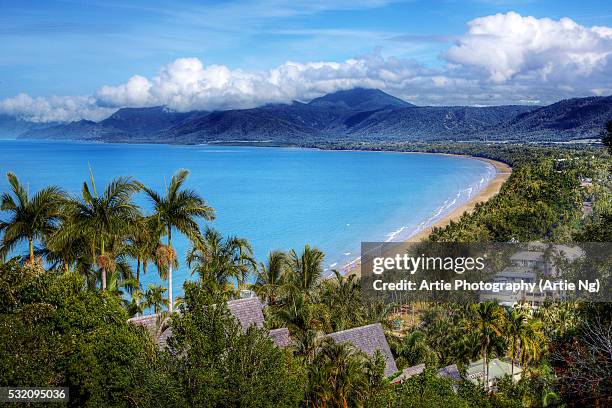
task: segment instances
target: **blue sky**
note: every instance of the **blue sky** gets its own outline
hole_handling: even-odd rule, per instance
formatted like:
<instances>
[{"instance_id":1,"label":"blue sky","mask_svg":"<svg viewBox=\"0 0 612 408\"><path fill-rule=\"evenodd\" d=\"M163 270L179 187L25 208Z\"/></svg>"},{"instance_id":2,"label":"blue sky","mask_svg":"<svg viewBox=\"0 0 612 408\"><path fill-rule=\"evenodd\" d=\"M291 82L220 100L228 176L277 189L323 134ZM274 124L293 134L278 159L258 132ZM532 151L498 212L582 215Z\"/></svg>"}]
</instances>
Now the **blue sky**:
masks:
<instances>
[{"instance_id":1,"label":"blue sky","mask_svg":"<svg viewBox=\"0 0 612 408\"><path fill-rule=\"evenodd\" d=\"M175 104L177 109L216 107L246 107L264 102L307 98L327 91L354 85L377 85L399 96L424 104L459 103L475 104L518 103L531 100L550 102L564 97L610 93L609 75L612 38L603 30L588 31L595 27L612 28L612 7L605 1L562 2L556 1L391 1L383 0L301 1L267 1L177 2L128 0L124 1L0 1L0 100L9 100L0 108L10 113L29 115L27 104L49 105L49 109L60 104L80 104L79 111L66 119L102 115L105 108L136 104ZM513 11L522 18L534 17L546 36L568 35L567 42L572 43L576 28L560 32L545 21L559 22L565 16L593 38L578 49L561 50L558 44L545 45L535 44L528 50L500 56L493 48L488 55L475 56L481 37L470 37L468 24L476 19ZM301 64L317 62L341 63L354 58L368 60L367 70L379 69L374 78L361 73L358 81L345 72L332 85L318 69L315 85L298 89L283 87L269 91L270 98L235 96L250 87L265 93L270 87L270 71L291 61ZM239 85L220 85L206 73L198 77L213 84L200 90L208 95L190 95L187 103L154 79L171 64L185 58L197 59L203 67L191 64L187 69L205 71L212 65L222 66L242 81ZM109 87L125 86L134 74L150 80L149 94L136 97ZM584 56L571 67L559 68L560 59L577 53ZM457 89L455 96L447 89L436 99L436 90L422 81L426 75L430 83ZM495 58L502 60L525 59L520 67L494 66ZM403 77L388 79L382 70L390 64L394 75ZM241 71L263 76L243 82ZM53 97L77 96L87 99L52 101ZM513 47L513 30L513 26L503 34ZM594 52L598 60L585 67L587 56ZM461 41L467 42L463 50L448 52ZM31 99L15 102L12 98L24 93ZM494 24L483 37L496 36ZM553 83L545 88L541 84L543 76ZM469 101L459 97L466 92L473 96ZM568 78L576 70L580 71L580 78ZM527 47L522 38L516 47ZM577 33L576 42L585 35Z\"/></svg>"}]
</instances>

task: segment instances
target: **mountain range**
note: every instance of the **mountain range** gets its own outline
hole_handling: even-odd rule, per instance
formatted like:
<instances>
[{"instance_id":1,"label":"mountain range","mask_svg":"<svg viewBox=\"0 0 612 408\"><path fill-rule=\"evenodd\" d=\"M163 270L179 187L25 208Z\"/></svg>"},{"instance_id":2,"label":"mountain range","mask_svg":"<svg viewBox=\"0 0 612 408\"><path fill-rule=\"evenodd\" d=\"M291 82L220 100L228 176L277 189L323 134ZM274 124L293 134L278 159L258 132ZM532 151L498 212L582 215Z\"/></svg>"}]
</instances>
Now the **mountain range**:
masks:
<instances>
[{"instance_id":1,"label":"mountain range","mask_svg":"<svg viewBox=\"0 0 612 408\"><path fill-rule=\"evenodd\" d=\"M57 123L45 124L26 122L0 115L0 133L23 139L75 140L132 143L141 142L162 143L263 142L299 144L326 140L403 140L407 141L470 140L555 141L596 138L606 121L612 119L612 96L568 99L546 106L513 105L484 107L456 106L416 106L377 89L356 88L328 94L305 103L295 101L290 104L272 104L250 109L178 112L162 107L122 108L104 120L97 122L82 120L70 123Z\"/></svg>"}]
</instances>

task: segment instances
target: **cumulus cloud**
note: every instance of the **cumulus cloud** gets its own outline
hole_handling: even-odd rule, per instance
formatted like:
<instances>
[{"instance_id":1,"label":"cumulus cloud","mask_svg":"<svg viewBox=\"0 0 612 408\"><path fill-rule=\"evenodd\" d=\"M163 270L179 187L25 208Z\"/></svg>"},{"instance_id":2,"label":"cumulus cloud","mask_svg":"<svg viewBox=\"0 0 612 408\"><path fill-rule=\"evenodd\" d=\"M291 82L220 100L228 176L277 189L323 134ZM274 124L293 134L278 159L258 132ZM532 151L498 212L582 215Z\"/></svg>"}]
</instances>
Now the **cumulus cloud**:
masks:
<instances>
[{"instance_id":1,"label":"cumulus cloud","mask_svg":"<svg viewBox=\"0 0 612 408\"><path fill-rule=\"evenodd\" d=\"M306 63L288 62L270 70L261 72L250 72L242 70L232 70L222 65L213 65L205 66L198 58L186 58L178 59L162 68L159 75L149 79L139 76L134 76L125 84L117 86L104 86L95 95L98 101L107 106L145 106L164 105L176 110L243 108L255 107L267 103L289 102L296 99L305 100L333 91L361 86L386 88L425 70L414 62L392 58L386 60L376 53L342 62L316 62Z\"/></svg>"},{"instance_id":2,"label":"cumulus cloud","mask_svg":"<svg viewBox=\"0 0 612 408\"><path fill-rule=\"evenodd\" d=\"M478 18L468 23L469 30L445 54L445 58L456 64L481 68L487 73L490 81L501 83L520 75L534 75L543 80L547 80L555 77L559 79L569 79L573 77L587 77L595 73L610 72L610 56L612 52L612 27L585 27L568 18L563 18L557 21L547 18L524 17L514 12L505 13Z\"/></svg>"},{"instance_id":3,"label":"cumulus cloud","mask_svg":"<svg viewBox=\"0 0 612 408\"><path fill-rule=\"evenodd\" d=\"M32 97L22 92L14 97L4 99L0 101L0 112L10 115L22 120L45 123L46 122L69 122L84 119L98 121L108 116L116 109L100 107L97 100L92 96Z\"/></svg>"},{"instance_id":4,"label":"cumulus cloud","mask_svg":"<svg viewBox=\"0 0 612 408\"><path fill-rule=\"evenodd\" d=\"M123 107L166 106L177 111L249 108L269 103L283 103L299 100L305 101L329 92L357 87L379 88L417 104L428 105L449 105L453 104L484 105L543 102L548 103L567 97L608 94L612 92L612 27L584 27L567 18L556 20L527 17L511 12L476 19L469 22L467 31L441 56L449 63L441 68L429 68L413 60L393 57L384 58L377 52L339 62L287 62L270 70L250 71L213 64L206 65L199 58L181 58L162 67L156 75L149 78L135 74L123 84L102 87L90 96L35 98L22 94L0 101L0 111L30 120L42 122L87 119L98 120Z\"/></svg>"}]
</instances>

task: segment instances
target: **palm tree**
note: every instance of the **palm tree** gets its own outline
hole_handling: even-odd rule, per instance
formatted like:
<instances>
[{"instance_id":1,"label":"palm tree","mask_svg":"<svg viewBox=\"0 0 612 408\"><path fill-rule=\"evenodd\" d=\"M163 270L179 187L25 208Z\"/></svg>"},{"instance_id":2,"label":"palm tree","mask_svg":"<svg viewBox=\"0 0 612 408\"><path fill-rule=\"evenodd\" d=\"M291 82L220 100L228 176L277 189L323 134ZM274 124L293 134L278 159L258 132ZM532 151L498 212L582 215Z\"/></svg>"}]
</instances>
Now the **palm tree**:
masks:
<instances>
[{"instance_id":1,"label":"palm tree","mask_svg":"<svg viewBox=\"0 0 612 408\"><path fill-rule=\"evenodd\" d=\"M250 274L256 270L256 263L253 257L251 246L245 239L235 237L223 238L219 232L207 227L203 237L199 237L194 241L186 259L189 267L193 267L192 272L199 274L201 281L210 285L214 288L226 288L231 286L231 279L237 279L239 289Z\"/></svg>"},{"instance_id":2,"label":"palm tree","mask_svg":"<svg viewBox=\"0 0 612 408\"><path fill-rule=\"evenodd\" d=\"M4 258L19 242L26 240L29 245L29 261L32 265L35 261L34 248L34 241L45 241L56 229L60 217L62 213L62 206L66 199L65 193L57 187L46 187L30 197L27 190L13 173L9 172L7 178L13 194L5 193L0 197L0 210L8 212L12 215L7 221L0 221L0 231L3 235L0 244L0 258Z\"/></svg>"},{"instance_id":3,"label":"palm tree","mask_svg":"<svg viewBox=\"0 0 612 408\"><path fill-rule=\"evenodd\" d=\"M122 277L122 273L118 270L114 270L113 272L109 274L107 281L107 291L114 294L124 302L124 306L128 307L130 303L125 300L124 296L126 292L133 294L136 289L136 283L135 279L131 278L126 278Z\"/></svg>"},{"instance_id":4,"label":"palm tree","mask_svg":"<svg viewBox=\"0 0 612 408\"><path fill-rule=\"evenodd\" d=\"M127 307L128 312L130 316L139 316L143 313L145 308L142 303L144 292L139 288L135 288L132 292L130 301Z\"/></svg>"},{"instance_id":5,"label":"palm tree","mask_svg":"<svg viewBox=\"0 0 612 408\"><path fill-rule=\"evenodd\" d=\"M352 274L345 277L338 270L333 270L334 279L327 279L322 282L319 292L321 296L322 301L327 304L332 314L332 322L334 327L334 331L339 331L362 325L366 323L366 315L364 312L368 309L362 304L361 289L358 277Z\"/></svg>"},{"instance_id":6,"label":"palm tree","mask_svg":"<svg viewBox=\"0 0 612 408\"><path fill-rule=\"evenodd\" d=\"M306 301L305 294L299 292L282 307L274 311L275 317L287 327L296 341L296 346L298 353L305 357L307 361L312 361L315 355L321 333L322 334L331 330L329 309L326 305L319 303L311 303Z\"/></svg>"},{"instance_id":7,"label":"palm tree","mask_svg":"<svg viewBox=\"0 0 612 408\"><path fill-rule=\"evenodd\" d=\"M144 297L143 308L152 308L154 314L159 314L164 306L168 306L169 300L164 297L167 288L157 285L149 284L146 291L144 292L143 297Z\"/></svg>"},{"instance_id":8,"label":"palm tree","mask_svg":"<svg viewBox=\"0 0 612 408\"><path fill-rule=\"evenodd\" d=\"M261 262L256 281L254 285L255 292L263 299L267 301L271 305L275 305L279 290L279 288L283 285L288 265L288 259L286 254L281 251L273 251L268 254L267 264L262 263Z\"/></svg>"},{"instance_id":9,"label":"palm tree","mask_svg":"<svg viewBox=\"0 0 612 408\"><path fill-rule=\"evenodd\" d=\"M322 344L312 366L317 367L312 373L313 379L319 379L324 381L324 385L319 386L315 391L315 398L323 403L328 402L335 407L347 408L360 400L361 392L366 384L364 368L367 360L366 356L348 343L336 343L330 339L326 339ZM321 371L325 374L320 376Z\"/></svg>"},{"instance_id":10,"label":"palm tree","mask_svg":"<svg viewBox=\"0 0 612 408\"><path fill-rule=\"evenodd\" d=\"M323 268L322 264L324 259L324 253L316 248L312 248L306 244L303 251L299 256L295 250L291 250L289 255L290 259L290 282L294 287L303 292L308 293L312 291L321 278L323 272Z\"/></svg>"},{"instance_id":11,"label":"palm tree","mask_svg":"<svg viewBox=\"0 0 612 408\"><path fill-rule=\"evenodd\" d=\"M426 335L423 331L415 330L405 336L401 343L398 352L400 358L405 362L406 366L413 366L424 362L427 366L434 366L437 362L437 357L435 351L430 346Z\"/></svg>"},{"instance_id":12,"label":"palm tree","mask_svg":"<svg viewBox=\"0 0 612 408\"><path fill-rule=\"evenodd\" d=\"M526 369L530 361L538 359L542 352L545 342L545 336L542 330L542 321L536 317L529 320L521 334L520 339L520 349L521 363L524 369Z\"/></svg>"},{"instance_id":13,"label":"palm tree","mask_svg":"<svg viewBox=\"0 0 612 408\"><path fill-rule=\"evenodd\" d=\"M71 266L76 264L75 269L78 269L79 264L83 270L91 270L91 262L87 256L90 246L87 235L84 231L78 231L74 229L71 234L65 234L60 231L70 224L70 216L69 211L65 211L60 218L60 228L47 239L45 256L47 260L53 264L52 267L58 266L66 273L70 272Z\"/></svg>"},{"instance_id":14,"label":"palm tree","mask_svg":"<svg viewBox=\"0 0 612 408\"><path fill-rule=\"evenodd\" d=\"M505 321L505 334L509 340L510 344L511 360L511 377L514 378L514 365L516 357L518 344L520 339L524 334L527 324L527 317L523 311L519 309L513 308L506 312Z\"/></svg>"},{"instance_id":15,"label":"palm tree","mask_svg":"<svg viewBox=\"0 0 612 408\"><path fill-rule=\"evenodd\" d=\"M474 322L478 329L480 340L480 346L483 359L484 385L487 390L489 377L488 368L488 357L491 347L496 340L502 333L501 328L501 324L503 317L500 312L498 304L493 301L487 301L475 305L475 318Z\"/></svg>"},{"instance_id":16,"label":"palm tree","mask_svg":"<svg viewBox=\"0 0 612 408\"><path fill-rule=\"evenodd\" d=\"M187 170L179 170L172 178L171 182L163 196L141 184L141 188L145 191L152 201L154 205L155 216L160 224L166 229L168 252L174 254L172 246L172 231L174 227L180 232L193 239L199 235L199 227L196 221L197 218L202 218L206 220L214 220L214 211L211 207L207 206L205 201L195 191L188 189L181 189L189 173ZM172 255L168 259L168 303L169 311L172 312L173 308L172 283L173 262Z\"/></svg>"},{"instance_id":17,"label":"palm tree","mask_svg":"<svg viewBox=\"0 0 612 408\"><path fill-rule=\"evenodd\" d=\"M128 235L128 245L126 250L129 255L137 261L136 274L136 280L138 283L138 287L140 287L140 280L141 272L146 275L149 262L156 262L156 251L160 243L160 238L163 233L163 227L158 223L156 218L152 217L139 217L135 222Z\"/></svg>"},{"instance_id":18,"label":"palm tree","mask_svg":"<svg viewBox=\"0 0 612 408\"><path fill-rule=\"evenodd\" d=\"M132 200L132 195L139 190L139 184L130 178L124 177L116 178L109 183L101 196L98 193L92 173L91 176L91 187L85 182L83 183L81 199L71 202L70 220L59 232L55 238L59 246L68 241L76 234L85 234L89 237L92 260L100 267L102 289L105 290L107 286L106 270L115 271L115 258L107 253L107 245L111 242L116 245L116 240L125 236L134 222L140 215L139 207Z\"/></svg>"}]
</instances>

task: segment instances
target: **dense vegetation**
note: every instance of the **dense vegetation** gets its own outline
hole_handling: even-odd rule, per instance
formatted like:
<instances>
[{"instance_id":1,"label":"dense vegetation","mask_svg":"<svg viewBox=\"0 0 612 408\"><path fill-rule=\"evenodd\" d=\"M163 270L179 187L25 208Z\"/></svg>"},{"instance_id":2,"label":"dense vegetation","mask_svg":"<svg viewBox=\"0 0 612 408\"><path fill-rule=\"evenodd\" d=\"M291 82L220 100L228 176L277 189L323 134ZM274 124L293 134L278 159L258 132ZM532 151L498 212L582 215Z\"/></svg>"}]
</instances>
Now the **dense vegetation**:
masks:
<instances>
[{"instance_id":1,"label":"dense vegetation","mask_svg":"<svg viewBox=\"0 0 612 408\"><path fill-rule=\"evenodd\" d=\"M100 191L92 176L83 186L81 197L70 197L59 188L50 187L31 195L15 175L8 174L11 190L2 195L1 252L3 258L27 244L27 253L0 264L0 385L70 386L71 406L127 406L296 407L482 406L486 407L553 406L560 403L572 406L605 405L612 402L611 310L609 304L549 304L534 313L520 307L508 310L492 303L463 306L448 304L414 304L411 322L396 328L398 316L390 306L362 299L358 277L337 275L332 279L322 279L324 253L307 244L301 251L272 252L265 262L257 263L247 241L237 237L225 237L210 228L200 228L200 221L214 218L214 212L197 193L185 187L187 172L175 174L166 191L158 193L129 178L117 178ZM358 144L334 146L383 150L421 150L469 154L503 160L515 169L497 196L444 229L436 229L429 239L436 241L507 241L512 240L611 241L611 198L610 159L602 151L536 148L477 144L419 146L399 144L383 145ZM321 335L375 322L382 323L400 369L421 363L428 365L424 373L395 386L384 375L382 355L367 356L349 345L329 342ZM456 384L435 374L437 368L456 363L462 371L471 360L507 357L525 371L518 384L503 379L493 390L464 381ZM185 296L177 300L162 286L141 287L140 276L154 267L162 280L170 281L178 256L172 246L172 236L178 232L190 238L192 246L185 258L194 275L194 281L185 283ZM237 290L250 286L266 303L266 329L241 330L224 303L238 295ZM127 317L152 311L165 311L174 306L181 312L169 314L173 335L161 351L143 328L128 324ZM268 338L266 330L288 326L294 345L281 350ZM134 194L147 194L153 205L153 213L144 215L133 199ZM581 202L591 200L593 212L584 216ZM580 187L580 180L590 179L593 185ZM248 285L248 276L256 276L255 284Z\"/></svg>"}]
</instances>

